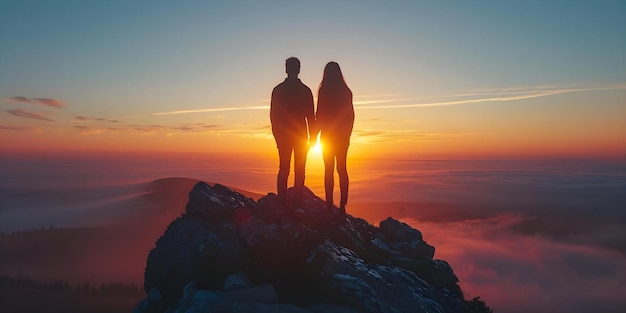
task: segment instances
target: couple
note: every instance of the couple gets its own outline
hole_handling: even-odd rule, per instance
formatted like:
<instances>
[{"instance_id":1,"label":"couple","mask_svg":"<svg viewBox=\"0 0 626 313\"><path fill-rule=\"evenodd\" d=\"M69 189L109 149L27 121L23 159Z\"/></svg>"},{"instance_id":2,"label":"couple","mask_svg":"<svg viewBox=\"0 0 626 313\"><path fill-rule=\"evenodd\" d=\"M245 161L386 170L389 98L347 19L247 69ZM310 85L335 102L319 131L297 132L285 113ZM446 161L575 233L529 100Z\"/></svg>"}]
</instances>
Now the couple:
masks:
<instances>
[{"instance_id":1,"label":"couple","mask_svg":"<svg viewBox=\"0 0 626 313\"><path fill-rule=\"evenodd\" d=\"M300 61L294 57L289 57L285 63L287 78L273 89L271 98L270 119L279 154L279 170L277 180L278 195L282 205L287 206L287 182L290 170L291 155L294 154L294 170L295 174L294 189L295 193L293 201L296 205L300 204L305 178L305 166L307 154L310 145L315 143L319 132L320 134L325 171L324 181L326 200L330 210L333 206L334 172L336 166L340 182L341 199L339 208L341 213L345 214L349 181L346 166L348 148L354 120L354 112L352 100L352 92L346 84L339 66L336 62L330 62L325 66L322 80L318 90L317 112L314 112L314 104L311 90L297 78L300 71Z\"/></svg>"}]
</instances>

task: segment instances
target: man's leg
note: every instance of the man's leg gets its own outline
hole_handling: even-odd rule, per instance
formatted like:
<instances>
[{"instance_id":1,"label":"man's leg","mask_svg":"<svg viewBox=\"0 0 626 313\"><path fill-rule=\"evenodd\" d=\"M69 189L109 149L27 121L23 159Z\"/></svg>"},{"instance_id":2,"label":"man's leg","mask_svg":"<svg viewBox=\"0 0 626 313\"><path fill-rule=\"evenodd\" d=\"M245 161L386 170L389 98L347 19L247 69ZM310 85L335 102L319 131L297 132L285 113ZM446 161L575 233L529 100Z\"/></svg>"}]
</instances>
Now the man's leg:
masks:
<instances>
[{"instance_id":1,"label":"man's leg","mask_svg":"<svg viewBox=\"0 0 626 313\"><path fill-rule=\"evenodd\" d=\"M300 204L304 187L305 179L305 169L308 150L308 144L305 140L301 142L298 142L294 148L294 167L295 177L294 181L295 201L296 204Z\"/></svg>"},{"instance_id":2,"label":"man's leg","mask_svg":"<svg viewBox=\"0 0 626 313\"><path fill-rule=\"evenodd\" d=\"M289 145L283 145L278 145L279 159L279 169L277 177L277 190L280 201L283 206L286 204L287 194L287 183L290 170L290 166L291 156L293 148Z\"/></svg>"}]
</instances>

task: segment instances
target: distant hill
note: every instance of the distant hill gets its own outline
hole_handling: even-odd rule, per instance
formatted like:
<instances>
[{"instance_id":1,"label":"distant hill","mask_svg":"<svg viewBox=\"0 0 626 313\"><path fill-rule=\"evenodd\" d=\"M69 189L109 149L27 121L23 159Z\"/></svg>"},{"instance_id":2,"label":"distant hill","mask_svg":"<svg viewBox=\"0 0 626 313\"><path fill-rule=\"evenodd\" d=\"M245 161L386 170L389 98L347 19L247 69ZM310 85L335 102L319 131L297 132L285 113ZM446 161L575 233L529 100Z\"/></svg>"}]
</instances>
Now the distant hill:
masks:
<instances>
[{"instance_id":1,"label":"distant hill","mask_svg":"<svg viewBox=\"0 0 626 313\"><path fill-rule=\"evenodd\" d=\"M16 276L29 276L34 279L49 280L61 279L72 282L91 281L95 283L107 282L116 282L142 284L143 278L143 270L148 253L171 220L183 212L189 192L198 180L189 178L174 177L156 180L146 183L141 188L143 192L124 201L114 208L117 212L114 218L101 227L59 228L22 232L0 236L0 275ZM231 188L250 198L259 199L262 195L235 188Z\"/></svg>"}]
</instances>

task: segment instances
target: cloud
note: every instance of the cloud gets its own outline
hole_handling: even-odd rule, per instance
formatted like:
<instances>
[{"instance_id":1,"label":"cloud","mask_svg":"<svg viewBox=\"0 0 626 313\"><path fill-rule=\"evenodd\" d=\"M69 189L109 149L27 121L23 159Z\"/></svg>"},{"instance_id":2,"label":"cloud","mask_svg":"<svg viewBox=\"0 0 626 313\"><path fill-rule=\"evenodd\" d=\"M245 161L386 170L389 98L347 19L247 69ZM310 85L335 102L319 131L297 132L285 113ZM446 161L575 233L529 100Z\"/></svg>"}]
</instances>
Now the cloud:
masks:
<instances>
[{"instance_id":1,"label":"cloud","mask_svg":"<svg viewBox=\"0 0 626 313\"><path fill-rule=\"evenodd\" d=\"M401 104L379 105L370 105L373 104L381 104L414 101L419 99L417 98L395 98L396 94L363 95L358 98L365 100L354 100L355 109L376 109L409 108L458 105L489 102L503 102L514 101L537 98L570 93L609 90L626 90L626 83L606 86L596 87L577 87L549 86L521 87L516 87L496 89L487 89L457 94L432 97L419 98L424 99L471 97L471 99L465 99L445 101ZM267 110L271 107L266 105L263 106L231 107L181 110L152 113L154 116L198 113L231 111L246 110ZM270 99L263 99L261 102L267 103Z\"/></svg>"},{"instance_id":2,"label":"cloud","mask_svg":"<svg viewBox=\"0 0 626 313\"><path fill-rule=\"evenodd\" d=\"M103 129L95 127L79 125L73 127L78 130L81 135L99 135L104 133L105 131L105 129Z\"/></svg>"},{"instance_id":3,"label":"cloud","mask_svg":"<svg viewBox=\"0 0 626 313\"><path fill-rule=\"evenodd\" d=\"M377 99L381 98L386 99L393 98L389 101L402 101L404 100L396 99L392 99L396 97L396 94L390 93L382 93L380 94L358 94L357 97L359 99L368 99L373 98ZM363 104L367 102L372 103L376 103L388 101L389 100L355 100L354 104L355 103L363 103ZM264 98L266 99L261 99L260 102L265 103L270 103L272 99L268 98ZM318 97L317 96L314 92L314 98ZM414 100L412 99L403 99L406 100ZM376 101L374 102L368 102L370 101Z\"/></svg>"},{"instance_id":4,"label":"cloud","mask_svg":"<svg viewBox=\"0 0 626 313\"><path fill-rule=\"evenodd\" d=\"M214 108L200 109L186 110L182 110L163 112L152 113L152 115L158 116L161 115L187 114L192 113L197 113L218 112L227 111L250 110L269 110L271 106L251 106L249 107L236 107Z\"/></svg>"},{"instance_id":5,"label":"cloud","mask_svg":"<svg viewBox=\"0 0 626 313\"><path fill-rule=\"evenodd\" d=\"M232 127L226 128L222 126L213 126L211 132L217 135L222 136L235 136L248 138L269 139L273 140L273 136L271 128L271 125L267 124L267 125L260 126L236 125ZM208 125L203 127L210 126Z\"/></svg>"},{"instance_id":6,"label":"cloud","mask_svg":"<svg viewBox=\"0 0 626 313\"><path fill-rule=\"evenodd\" d=\"M364 129L360 128L353 131L353 136L351 140L354 142L369 143L376 143L396 141L434 141L449 140L485 134L484 133L464 132L452 133L454 132L446 133L424 132L417 130L386 130L382 131L378 130Z\"/></svg>"},{"instance_id":7,"label":"cloud","mask_svg":"<svg viewBox=\"0 0 626 313\"><path fill-rule=\"evenodd\" d=\"M120 123L120 121L119 120L104 118L92 118L84 116L75 116L75 120L71 121L75 123L78 122L83 122L94 121L101 122L116 123Z\"/></svg>"},{"instance_id":8,"label":"cloud","mask_svg":"<svg viewBox=\"0 0 626 313\"><path fill-rule=\"evenodd\" d=\"M35 132L41 132L41 128L31 127L11 126L0 125L0 130L16 131Z\"/></svg>"},{"instance_id":9,"label":"cloud","mask_svg":"<svg viewBox=\"0 0 626 313\"><path fill-rule=\"evenodd\" d=\"M383 93L379 94L361 94L357 96L360 98L391 98L396 97L396 94L392 93Z\"/></svg>"},{"instance_id":10,"label":"cloud","mask_svg":"<svg viewBox=\"0 0 626 313\"><path fill-rule=\"evenodd\" d=\"M62 108L66 106L66 103L60 100L51 98L29 98L21 96L14 96L16 97L5 98L4 100L8 102L17 103L37 103L52 107L58 108Z\"/></svg>"},{"instance_id":11,"label":"cloud","mask_svg":"<svg viewBox=\"0 0 626 313\"><path fill-rule=\"evenodd\" d=\"M15 116L32 119L35 119L47 121L52 121L54 120L50 119L39 113L21 109L14 109L5 111Z\"/></svg>"},{"instance_id":12,"label":"cloud","mask_svg":"<svg viewBox=\"0 0 626 313\"><path fill-rule=\"evenodd\" d=\"M25 97L21 96L15 96L17 97L13 97L2 99L5 101L13 103L31 103L31 100Z\"/></svg>"},{"instance_id":13,"label":"cloud","mask_svg":"<svg viewBox=\"0 0 626 313\"><path fill-rule=\"evenodd\" d=\"M144 125L132 124L110 127L95 125L77 125L73 127L82 135L100 135L104 134L123 135L166 135L170 136L175 135L193 134L202 133L220 133L227 130L220 125L197 123L196 124L172 125L160 125L156 124ZM107 122L114 122L115 120L105 120Z\"/></svg>"},{"instance_id":14,"label":"cloud","mask_svg":"<svg viewBox=\"0 0 626 313\"><path fill-rule=\"evenodd\" d=\"M58 108L62 108L66 106L66 103L60 100L51 98L34 98L32 99L44 105L53 107Z\"/></svg>"},{"instance_id":15,"label":"cloud","mask_svg":"<svg viewBox=\"0 0 626 313\"><path fill-rule=\"evenodd\" d=\"M364 100L357 100L353 101L353 104L356 105L368 104L383 103L401 102L408 101L412 101L416 99L408 98L402 98L400 99L384 99Z\"/></svg>"},{"instance_id":16,"label":"cloud","mask_svg":"<svg viewBox=\"0 0 626 313\"><path fill-rule=\"evenodd\" d=\"M497 213L522 211L535 216L553 218L568 225L583 228L594 219L606 221L626 221L626 211L622 209L626 193L626 174L621 163L612 164L594 160L536 160L530 161L508 160L496 161L443 161L439 162L409 161L391 165L386 163L371 166L375 169L385 168L376 172L366 170L372 181L384 181L385 192L400 195L399 201L420 202L448 203L468 214L478 212ZM356 188L359 184L354 184L355 188L350 191L358 198L375 200L370 191L360 192ZM460 215L461 218L476 217L476 215ZM594 212L592 217L588 212Z\"/></svg>"},{"instance_id":17,"label":"cloud","mask_svg":"<svg viewBox=\"0 0 626 313\"><path fill-rule=\"evenodd\" d=\"M480 296L497 312L616 312L626 304L626 300L623 296L626 292L626 256L600 247L575 243L556 242L539 236L524 236L510 231L511 227L525 221L527 217L517 214L505 214L482 219L473 219L448 223L423 222L416 219L404 219L403 221L421 230L426 240L437 248L436 258L444 259L450 263L460 280L460 284L469 297Z\"/></svg>"},{"instance_id":18,"label":"cloud","mask_svg":"<svg viewBox=\"0 0 626 313\"><path fill-rule=\"evenodd\" d=\"M357 106L358 109L379 109L402 108L430 107L437 106L443 106L458 105L491 102L503 102L514 101L537 98L570 93L595 91L610 90L626 90L626 85L623 84L619 85L600 87L590 87L586 88L580 87L550 89L550 87L543 87L539 86L531 89L522 90L518 89L493 90L473 93L460 94L442 97L440 98L451 97L484 96L479 98L465 99L449 101L416 103L404 104ZM373 100L382 103L396 102L396 100L383 101ZM495 95L502 95L495 97L483 97L486 96L493 96Z\"/></svg>"},{"instance_id":19,"label":"cloud","mask_svg":"<svg viewBox=\"0 0 626 313\"><path fill-rule=\"evenodd\" d=\"M219 135L229 135L249 138L268 139L273 139L274 138L271 130L271 126L268 125L260 127L246 127L242 126L225 129L222 129L215 133Z\"/></svg>"}]
</instances>

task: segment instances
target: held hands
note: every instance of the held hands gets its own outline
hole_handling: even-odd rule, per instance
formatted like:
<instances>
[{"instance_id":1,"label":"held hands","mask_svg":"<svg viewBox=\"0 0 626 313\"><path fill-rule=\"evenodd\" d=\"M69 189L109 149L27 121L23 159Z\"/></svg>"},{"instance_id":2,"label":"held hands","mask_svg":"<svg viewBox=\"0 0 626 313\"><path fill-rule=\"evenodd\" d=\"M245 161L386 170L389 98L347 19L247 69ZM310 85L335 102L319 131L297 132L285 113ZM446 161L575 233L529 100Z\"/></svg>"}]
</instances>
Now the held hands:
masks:
<instances>
[{"instance_id":1,"label":"held hands","mask_svg":"<svg viewBox=\"0 0 626 313\"><path fill-rule=\"evenodd\" d=\"M308 147L310 149L316 145L319 132L318 128L317 130L316 127L316 123L313 121L308 121L309 138Z\"/></svg>"},{"instance_id":2,"label":"held hands","mask_svg":"<svg viewBox=\"0 0 626 313\"><path fill-rule=\"evenodd\" d=\"M317 137L311 136L308 143L308 148L309 150L315 146L317 142Z\"/></svg>"},{"instance_id":3,"label":"held hands","mask_svg":"<svg viewBox=\"0 0 626 313\"><path fill-rule=\"evenodd\" d=\"M317 144L317 140L319 132L320 131L310 131L309 133L309 137L308 148L310 149L316 145Z\"/></svg>"}]
</instances>

